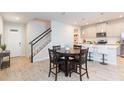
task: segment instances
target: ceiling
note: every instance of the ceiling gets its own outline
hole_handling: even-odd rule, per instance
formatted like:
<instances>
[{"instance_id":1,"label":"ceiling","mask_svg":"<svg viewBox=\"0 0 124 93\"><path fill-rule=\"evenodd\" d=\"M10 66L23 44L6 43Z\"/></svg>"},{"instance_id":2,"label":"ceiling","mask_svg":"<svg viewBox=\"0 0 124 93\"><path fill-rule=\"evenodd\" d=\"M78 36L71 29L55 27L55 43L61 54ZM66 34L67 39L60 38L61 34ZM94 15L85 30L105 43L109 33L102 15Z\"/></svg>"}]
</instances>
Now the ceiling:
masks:
<instances>
[{"instance_id":1,"label":"ceiling","mask_svg":"<svg viewBox=\"0 0 124 93\"><path fill-rule=\"evenodd\" d=\"M19 23L26 23L31 20L36 19L43 20L47 21L54 20L69 24L74 25L80 26L92 24L100 22L102 22L115 19L119 19L124 17L124 12L101 12L103 13L99 12L0 12L0 15L3 16L3 17L5 21L9 21Z\"/></svg>"}]
</instances>

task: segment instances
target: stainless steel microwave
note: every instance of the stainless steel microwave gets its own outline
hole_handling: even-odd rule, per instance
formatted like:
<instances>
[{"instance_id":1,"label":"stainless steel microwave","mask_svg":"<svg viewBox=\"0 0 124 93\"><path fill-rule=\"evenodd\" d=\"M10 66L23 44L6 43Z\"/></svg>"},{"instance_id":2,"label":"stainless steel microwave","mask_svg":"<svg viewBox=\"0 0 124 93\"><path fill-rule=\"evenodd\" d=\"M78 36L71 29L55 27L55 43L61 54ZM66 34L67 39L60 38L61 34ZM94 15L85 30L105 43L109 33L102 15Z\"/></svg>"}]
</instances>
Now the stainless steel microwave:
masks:
<instances>
[{"instance_id":1,"label":"stainless steel microwave","mask_svg":"<svg viewBox=\"0 0 124 93\"><path fill-rule=\"evenodd\" d=\"M96 33L96 37L98 38L99 37L106 37L106 35L107 37L106 32L98 32L100 33Z\"/></svg>"}]
</instances>

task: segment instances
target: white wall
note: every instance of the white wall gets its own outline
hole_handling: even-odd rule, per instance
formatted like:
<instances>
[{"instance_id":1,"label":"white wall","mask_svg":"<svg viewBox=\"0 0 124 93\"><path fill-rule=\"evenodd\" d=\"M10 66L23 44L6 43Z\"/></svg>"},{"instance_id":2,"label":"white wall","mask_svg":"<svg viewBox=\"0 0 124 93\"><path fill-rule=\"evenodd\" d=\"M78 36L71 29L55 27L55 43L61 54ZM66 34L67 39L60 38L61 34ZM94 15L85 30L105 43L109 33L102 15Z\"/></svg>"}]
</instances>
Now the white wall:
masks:
<instances>
[{"instance_id":1,"label":"white wall","mask_svg":"<svg viewBox=\"0 0 124 93\"><path fill-rule=\"evenodd\" d=\"M0 17L0 34L2 35L1 38L1 44L3 41L3 19L1 15Z\"/></svg>"},{"instance_id":2,"label":"white wall","mask_svg":"<svg viewBox=\"0 0 124 93\"><path fill-rule=\"evenodd\" d=\"M24 47L23 51L27 53L23 53L27 55L25 56L30 56L30 47L29 42L35 38L44 31L51 26L52 31L51 36L51 43L46 46L38 55L34 57L35 61L38 61L43 60L48 58L48 48L50 48L54 45L60 45L64 47L66 45L70 46L71 48L73 45L73 37L74 27L70 25L62 23L63 22L59 22L52 20L50 25L50 23L40 22L42 21L38 21L34 20L36 21L30 21L26 26L26 30L27 31L23 32L23 37L24 35L23 39L25 40L23 40L25 44ZM5 32L6 27L10 27L10 28L14 26L19 27L23 27L23 25L19 24L17 24L9 22L5 22L4 24L5 28L4 26L5 37L4 35L5 39L5 43L6 41L6 30Z\"/></svg>"},{"instance_id":3,"label":"white wall","mask_svg":"<svg viewBox=\"0 0 124 93\"><path fill-rule=\"evenodd\" d=\"M43 32L50 27L50 23L49 22L45 22L36 20L33 20L27 23L27 33L26 34L27 38L26 42L27 41L26 43L27 47L27 51L26 52L27 56L30 56L30 52L31 48L30 50L31 46L29 44L30 40L31 41Z\"/></svg>"},{"instance_id":4,"label":"white wall","mask_svg":"<svg viewBox=\"0 0 124 93\"><path fill-rule=\"evenodd\" d=\"M53 20L51 23L52 35L52 45L60 45L64 47L66 45L70 46L71 48L73 45L73 37L74 27L70 25L59 22Z\"/></svg>"},{"instance_id":5,"label":"white wall","mask_svg":"<svg viewBox=\"0 0 124 93\"><path fill-rule=\"evenodd\" d=\"M61 45L63 48L66 44L67 45L71 47L73 46L73 35L74 27L70 25L55 21L52 20L51 23L51 30L52 28L51 38L51 40L52 38L51 43L48 44L44 49L39 52L41 53L38 53L38 55L34 57L35 62L36 61L40 61L46 59L48 59L48 55L49 57L48 52L48 48L52 48L53 45Z\"/></svg>"},{"instance_id":6,"label":"white wall","mask_svg":"<svg viewBox=\"0 0 124 93\"><path fill-rule=\"evenodd\" d=\"M28 22L27 27L27 37L29 43L31 41L43 32L50 27L50 23L40 21L36 20L31 20L33 21Z\"/></svg>"},{"instance_id":7,"label":"white wall","mask_svg":"<svg viewBox=\"0 0 124 93\"><path fill-rule=\"evenodd\" d=\"M74 27L70 25L55 21L52 21L51 24L52 33L51 34L52 42L45 47L38 55L34 57L35 61L38 61L43 60L48 58L48 48L50 48L54 45L59 45L63 46L67 45L71 47L73 46L73 37ZM47 30L45 29L49 28L50 25L45 23L43 23L36 21L32 21L28 23L26 27L27 27L26 30L27 30L26 33L23 34L27 35L25 37L27 38L23 41L26 41L26 54L28 51L28 56L30 55L29 53L30 49L29 42L35 38L37 36L43 32L41 31ZM6 26L11 25L11 26L16 24L9 23L5 23ZM20 25L15 25L17 26L18 26Z\"/></svg>"},{"instance_id":8,"label":"white wall","mask_svg":"<svg viewBox=\"0 0 124 93\"><path fill-rule=\"evenodd\" d=\"M108 43L113 44L117 43L115 42L119 40L120 40L120 36L121 32L124 32L124 19L120 19L122 20L117 20L109 22L106 24L104 31L107 32L107 38L106 38L108 41ZM86 27L82 27L83 31L85 31L85 34L86 40L91 40L96 41L100 38L96 38L96 33L101 31L100 30L100 28L99 30L97 25L93 25Z\"/></svg>"},{"instance_id":9,"label":"white wall","mask_svg":"<svg viewBox=\"0 0 124 93\"><path fill-rule=\"evenodd\" d=\"M9 41L11 41L11 42L16 42L17 41L18 43L21 42L21 55L20 56L25 56L26 53L25 51L26 51L26 47L25 46L26 46L26 35L25 34L26 34L25 24L13 23L13 22L4 22L4 32L3 32L3 36L4 36L4 43L7 44L7 49L11 49L9 48L10 45L8 45L8 44L11 44L8 42L8 39L10 39ZM8 31L9 29L15 29L15 28L19 30L19 34L18 34L20 38L20 41L18 42L18 40L16 39L16 36L15 36L15 40L13 41L13 39L11 40L11 38L8 38L9 34ZM14 45L14 43L13 43L13 47L17 48L15 47L16 45ZM12 47L12 46L11 46ZM16 49L15 49L16 50Z\"/></svg>"},{"instance_id":10,"label":"white wall","mask_svg":"<svg viewBox=\"0 0 124 93\"><path fill-rule=\"evenodd\" d=\"M41 50L35 57L34 55L34 62L36 62L48 59L49 57L48 48L51 48L52 47L52 43L49 43L46 47Z\"/></svg>"}]
</instances>

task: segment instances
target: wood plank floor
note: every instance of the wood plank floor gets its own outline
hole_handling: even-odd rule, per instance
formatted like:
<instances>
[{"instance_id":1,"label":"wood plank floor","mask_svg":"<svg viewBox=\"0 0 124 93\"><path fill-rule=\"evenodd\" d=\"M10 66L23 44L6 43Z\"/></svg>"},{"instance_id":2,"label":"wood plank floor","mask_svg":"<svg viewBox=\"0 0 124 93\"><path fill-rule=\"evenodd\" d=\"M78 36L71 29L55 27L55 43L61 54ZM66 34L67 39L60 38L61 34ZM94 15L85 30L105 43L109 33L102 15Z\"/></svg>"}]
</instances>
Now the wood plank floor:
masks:
<instances>
[{"instance_id":1,"label":"wood plank floor","mask_svg":"<svg viewBox=\"0 0 124 93\"><path fill-rule=\"evenodd\" d=\"M16 58L12 58L11 60L11 64L10 68L5 68L7 69L0 70L0 80L3 81L34 81L54 81L54 75L51 74L51 77L48 77L49 60L48 62L48 60L40 62L32 63L30 63L30 62L27 58L23 57L18 57ZM83 76L83 80L88 81L115 81L124 80L124 58L122 58L118 57L118 64L116 65L102 65L97 62L88 62L88 68L90 79L87 79L85 75ZM79 76L77 74L73 73L72 72L72 77L65 77L63 72L62 72L58 74L58 81L79 81Z\"/></svg>"}]
</instances>

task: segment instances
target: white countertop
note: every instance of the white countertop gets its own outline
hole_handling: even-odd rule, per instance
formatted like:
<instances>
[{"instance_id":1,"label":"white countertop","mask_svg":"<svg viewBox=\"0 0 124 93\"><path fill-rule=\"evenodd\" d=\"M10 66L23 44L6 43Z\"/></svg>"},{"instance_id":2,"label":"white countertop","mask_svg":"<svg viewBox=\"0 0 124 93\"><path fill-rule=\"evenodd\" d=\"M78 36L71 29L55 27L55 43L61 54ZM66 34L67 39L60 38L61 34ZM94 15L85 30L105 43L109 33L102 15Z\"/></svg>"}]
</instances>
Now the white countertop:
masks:
<instances>
[{"instance_id":1,"label":"white countertop","mask_svg":"<svg viewBox=\"0 0 124 93\"><path fill-rule=\"evenodd\" d=\"M117 44L79 44L83 46L83 45L86 46L99 47L106 47L113 48L117 48L121 45Z\"/></svg>"},{"instance_id":2,"label":"white countertop","mask_svg":"<svg viewBox=\"0 0 124 93\"><path fill-rule=\"evenodd\" d=\"M104 62L111 64L117 64L117 52L120 45L118 44L104 44L106 45L102 44L79 44L85 47L88 47L89 48L89 52L91 53L92 58L91 59L95 61L102 62L102 56L104 53L106 61Z\"/></svg>"}]
</instances>

